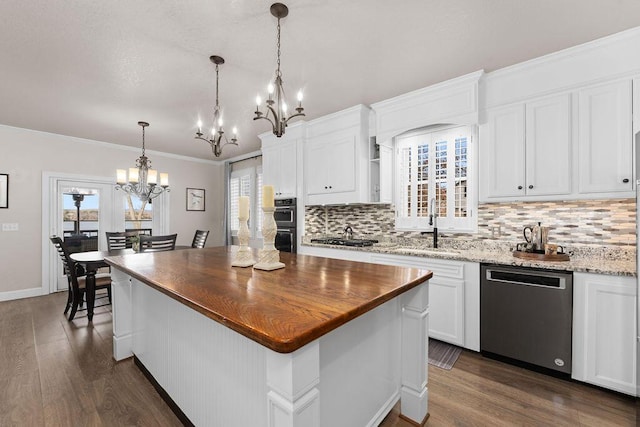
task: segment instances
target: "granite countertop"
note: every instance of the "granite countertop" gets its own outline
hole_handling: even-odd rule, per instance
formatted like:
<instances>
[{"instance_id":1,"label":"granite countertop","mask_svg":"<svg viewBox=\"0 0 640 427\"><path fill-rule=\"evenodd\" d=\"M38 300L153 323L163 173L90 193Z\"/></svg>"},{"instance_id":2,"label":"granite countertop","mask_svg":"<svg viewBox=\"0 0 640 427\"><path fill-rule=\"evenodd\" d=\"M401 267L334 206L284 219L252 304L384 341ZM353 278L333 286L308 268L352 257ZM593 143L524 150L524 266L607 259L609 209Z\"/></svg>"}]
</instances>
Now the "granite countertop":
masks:
<instances>
[{"instance_id":1,"label":"granite countertop","mask_svg":"<svg viewBox=\"0 0 640 427\"><path fill-rule=\"evenodd\" d=\"M396 255L401 255L430 258L465 261L557 270L636 277L636 260L635 247L621 246L589 246L585 245L565 248L570 255L570 261L542 261L517 258L512 255L517 242L500 242L484 240L478 240L444 239L437 249L427 246L425 240L407 239L397 242L383 241L368 247L356 247L320 244L310 242L310 238L304 237L302 245L307 246Z\"/></svg>"}]
</instances>

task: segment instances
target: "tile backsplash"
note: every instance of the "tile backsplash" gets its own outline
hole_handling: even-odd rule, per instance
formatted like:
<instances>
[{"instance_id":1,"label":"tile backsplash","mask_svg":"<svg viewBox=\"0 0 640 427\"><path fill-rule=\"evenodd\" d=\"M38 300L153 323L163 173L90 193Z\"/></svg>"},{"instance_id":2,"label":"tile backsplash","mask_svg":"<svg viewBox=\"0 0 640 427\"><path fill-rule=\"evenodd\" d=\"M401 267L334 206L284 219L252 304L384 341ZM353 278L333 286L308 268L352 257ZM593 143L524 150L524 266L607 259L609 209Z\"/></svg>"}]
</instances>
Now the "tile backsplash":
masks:
<instances>
[{"instance_id":1,"label":"tile backsplash","mask_svg":"<svg viewBox=\"0 0 640 427\"><path fill-rule=\"evenodd\" d=\"M613 245L624 245L635 246L636 226L636 199L608 199L604 200L587 200L540 202L487 203L478 206L478 231L474 238L495 240L516 241L523 241L522 232L524 227L534 225L538 222L550 227L549 241L560 244ZM353 228L355 238L379 237L400 238L421 237L419 232L409 231L395 231L394 226L395 215L393 206L388 204L368 204L364 205L318 206L307 206L305 214L305 235L340 235L347 224ZM442 236L468 239L469 234L455 234L443 232Z\"/></svg>"}]
</instances>

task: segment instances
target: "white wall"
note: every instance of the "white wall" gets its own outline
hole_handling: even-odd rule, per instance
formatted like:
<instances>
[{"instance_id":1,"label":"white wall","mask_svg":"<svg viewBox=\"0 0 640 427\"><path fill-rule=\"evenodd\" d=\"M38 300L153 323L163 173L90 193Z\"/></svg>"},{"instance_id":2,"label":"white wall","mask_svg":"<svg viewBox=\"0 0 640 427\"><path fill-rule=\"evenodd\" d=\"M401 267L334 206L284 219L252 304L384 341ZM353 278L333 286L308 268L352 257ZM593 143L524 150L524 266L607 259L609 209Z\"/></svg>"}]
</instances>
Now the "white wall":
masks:
<instances>
[{"instance_id":1,"label":"white wall","mask_svg":"<svg viewBox=\"0 0 640 427\"><path fill-rule=\"evenodd\" d=\"M115 180L115 168L126 168L135 166L135 160L140 154L140 150L98 142L0 125L0 173L9 173L9 209L0 209L0 223L19 223L19 232L0 232L0 301L38 294L38 289L42 287L42 175L43 171L94 176L111 177ZM147 150L147 154L156 170L170 173L170 196L169 231L178 234L178 245L190 245L196 229L207 229L211 231L206 246L222 245L224 241L222 222L224 210L224 163L163 154ZM206 212L186 211L186 187L206 189Z\"/></svg>"}]
</instances>

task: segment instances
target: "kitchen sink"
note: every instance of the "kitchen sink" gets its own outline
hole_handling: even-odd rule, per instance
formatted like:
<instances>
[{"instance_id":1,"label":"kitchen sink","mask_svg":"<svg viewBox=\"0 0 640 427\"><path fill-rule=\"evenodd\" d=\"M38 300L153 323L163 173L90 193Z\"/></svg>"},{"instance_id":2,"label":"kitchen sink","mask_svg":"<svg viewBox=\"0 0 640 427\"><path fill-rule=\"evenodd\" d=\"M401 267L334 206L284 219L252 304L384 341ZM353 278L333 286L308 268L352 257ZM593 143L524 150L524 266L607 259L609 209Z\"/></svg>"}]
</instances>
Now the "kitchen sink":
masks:
<instances>
[{"instance_id":1,"label":"kitchen sink","mask_svg":"<svg viewBox=\"0 0 640 427\"><path fill-rule=\"evenodd\" d=\"M423 249L415 248L396 248L394 251L398 253L410 255L425 255L452 256L456 256L460 253L449 250L446 250L434 248Z\"/></svg>"}]
</instances>

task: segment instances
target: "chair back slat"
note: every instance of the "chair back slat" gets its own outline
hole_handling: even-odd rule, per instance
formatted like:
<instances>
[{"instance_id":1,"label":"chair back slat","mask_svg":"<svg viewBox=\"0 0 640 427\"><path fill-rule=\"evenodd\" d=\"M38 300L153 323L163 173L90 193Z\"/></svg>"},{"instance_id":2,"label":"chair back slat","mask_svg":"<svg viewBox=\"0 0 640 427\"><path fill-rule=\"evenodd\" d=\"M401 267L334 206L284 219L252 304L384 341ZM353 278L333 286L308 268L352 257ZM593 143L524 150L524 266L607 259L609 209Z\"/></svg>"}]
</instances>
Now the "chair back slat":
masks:
<instances>
[{"instance_id":1,"label":"chair back slat","mask_svg":"<svg viewBox=\"0 0 640 427\"><path fill-rule=\"evenodd\" d=\"M171 234L173 235L157 236L152 236L140 235L140 252L148 252L169 251L175 249L175 245L177 234Z\"/></svg>"},{"instance_id":2,"label":"chair back slat","mask_svg":"<svg viewBox=\"0 0 640 427\"><path fill-rule=\"evenodd\" d=\"M139 235L138 231L127 231L125 232L106 232L107 243L109 251L115 250L126 249L132 248L132 237L136 237Z\"/></svg>"},{"instance_id":3,"label":"chair back slat","mask_svg":"<svg viewBox=\"0 0 640 427\"><path fill-rule=\"evenodd\" d=\"M209 230L196 230L193 240L192 244L192 248L204 248L209 232Z\"/></svg>"},{"instance_id":4,"label":"chair back slat","mask_svg":"<svg viewBox=\"0 0 640 427\"><path fill-rule=\"evenodd\" d=\"M69 279L71 285L77 288L77 279L80 267L76 262L71 259L69 250L64 242L60 237L56 236L51 236L50 239L57 251L59 255L63 265L65 274ZM82 271L81 274L85 274Z\"/></svg>"}]
</instances>

